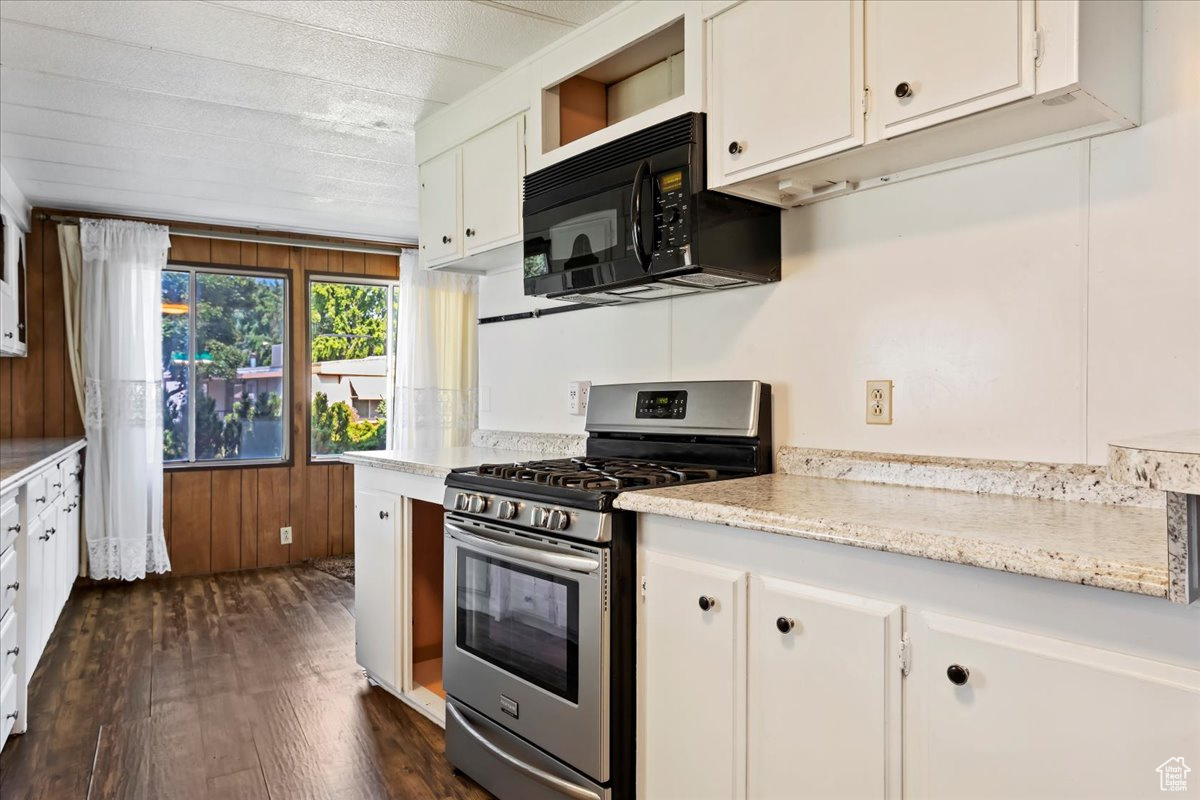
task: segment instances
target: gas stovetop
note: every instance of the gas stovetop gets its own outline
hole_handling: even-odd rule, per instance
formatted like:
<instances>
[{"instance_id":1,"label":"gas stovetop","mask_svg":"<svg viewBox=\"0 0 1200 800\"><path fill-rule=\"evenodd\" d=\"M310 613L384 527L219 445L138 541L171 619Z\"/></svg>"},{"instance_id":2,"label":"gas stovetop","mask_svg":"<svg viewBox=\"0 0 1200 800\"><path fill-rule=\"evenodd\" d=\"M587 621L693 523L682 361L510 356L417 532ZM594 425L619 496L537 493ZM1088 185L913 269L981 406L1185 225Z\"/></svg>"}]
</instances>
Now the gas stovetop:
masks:
<instances>
[{"instance_id":1,"label":"gas stovetop","mask_svg":"<svg viewBox=\"0 0 1200 800\"><path fill-rule=\"evenodd\" d=\"M713 467L642 459L590 456L499 464L482 464L476 467L454 470L447 479L447 486L490 490L510 495L542 498L566 505L603 510L610 508L613 496L622 491L676 485L744 476L744 472L729 471Z\"/></svg>"}]
</instances>

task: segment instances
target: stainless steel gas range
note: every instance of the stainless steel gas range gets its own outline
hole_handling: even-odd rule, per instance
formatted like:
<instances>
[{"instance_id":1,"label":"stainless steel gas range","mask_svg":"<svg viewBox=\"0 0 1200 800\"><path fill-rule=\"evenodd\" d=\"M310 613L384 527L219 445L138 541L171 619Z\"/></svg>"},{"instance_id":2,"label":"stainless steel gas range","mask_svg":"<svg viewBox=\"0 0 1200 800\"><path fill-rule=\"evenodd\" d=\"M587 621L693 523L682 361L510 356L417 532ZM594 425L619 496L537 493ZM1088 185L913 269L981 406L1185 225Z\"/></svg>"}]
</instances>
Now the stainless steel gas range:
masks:
<instances>
[{"instance_id":1,"label":"stainless steel gas range","mask_svg":"<svg viewBox=\"0 0 1200 800\"><path fill-rule=\"evenodd\" d=\"M446 754L451 762L503 800L604 800L634 798L635 723L636 515L613 509L614 498L623 491L749 476L771 471L771 386L757 381L724 381L593 386L588 412L586 456L527 463L489 464L453 471L446 479L444 685L447 693Z\"/></svg>"}]
</instances>

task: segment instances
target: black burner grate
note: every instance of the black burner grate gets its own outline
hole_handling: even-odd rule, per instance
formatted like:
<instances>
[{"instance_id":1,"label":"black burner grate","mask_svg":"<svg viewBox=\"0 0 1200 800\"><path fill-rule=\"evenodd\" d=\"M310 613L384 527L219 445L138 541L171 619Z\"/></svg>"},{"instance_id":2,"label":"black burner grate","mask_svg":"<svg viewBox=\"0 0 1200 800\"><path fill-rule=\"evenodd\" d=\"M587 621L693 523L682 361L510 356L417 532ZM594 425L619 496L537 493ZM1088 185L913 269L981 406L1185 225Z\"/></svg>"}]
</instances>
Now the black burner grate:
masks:
<instances>
[{"instance_id":1,"label":"black burner grate","mask_svg":"<svg viewBox=\"0 0 1200 800\"><path fill-rule=\"evenodd\" d=\"M477 475L525 483L565 488L598 491L609 491L652 487L716 479L719 473L716 469L660 463L648 461L591 457L574 458L504 464L482 464L477 469Z\"/></svg>"}]
</instances>

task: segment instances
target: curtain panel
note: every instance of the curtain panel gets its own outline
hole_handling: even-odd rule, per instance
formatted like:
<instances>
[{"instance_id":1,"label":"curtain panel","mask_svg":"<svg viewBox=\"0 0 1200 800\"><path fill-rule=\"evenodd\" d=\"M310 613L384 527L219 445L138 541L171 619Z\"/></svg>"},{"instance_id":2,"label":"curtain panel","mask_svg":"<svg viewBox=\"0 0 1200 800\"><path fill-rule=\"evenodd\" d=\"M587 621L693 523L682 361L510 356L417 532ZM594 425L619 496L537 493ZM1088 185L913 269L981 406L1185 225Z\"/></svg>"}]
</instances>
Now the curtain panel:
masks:
<instances>
[{"instance_id":1,"label":"curtain panel","mask_svg":"<svg viewBox=\"0 0 1200 800\"><path fill-rule=\"evenodd\" d=\"M393 448L422 449L468 445L477 421L477 277L423 269L418 265L416 250L406 250L401 257L395 371L396 407L389 422L389 446Z\"/></svg>"},{"instance_id":2,"label":"curtain panel","mask_svg":"<svg viewBox=\"0 0 1200 800\"><path fill-rule=\"evenodd\" d=\"M167 572L170 568L163 527L163 386L161 310L162 272L170 245L167 227L127 221L83 219L79 226L82 284L80 307L85 432L88 440L84 514L90 575L94 578L140 579L150 572Z\"/></svg>"}]
</instances>

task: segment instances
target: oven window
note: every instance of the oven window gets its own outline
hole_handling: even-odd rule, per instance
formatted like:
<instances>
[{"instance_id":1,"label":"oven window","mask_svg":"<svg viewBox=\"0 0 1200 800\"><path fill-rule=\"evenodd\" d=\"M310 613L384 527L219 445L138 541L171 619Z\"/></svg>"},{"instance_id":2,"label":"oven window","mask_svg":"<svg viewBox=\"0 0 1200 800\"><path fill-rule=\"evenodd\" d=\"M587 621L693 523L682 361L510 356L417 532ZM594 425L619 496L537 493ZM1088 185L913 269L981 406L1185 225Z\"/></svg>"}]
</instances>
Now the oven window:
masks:
<instances>
[{"instance_id":1,"label":"oven window","mask_svg":"<svg viewBox=\"0 0 1200 800\"><path fill-rule=\"evenodd\" d=\"M460 549L457 567L456 642L458 647L512 674L571 702L578 702L578 582Z\"/></svg>"}]
</instances>

